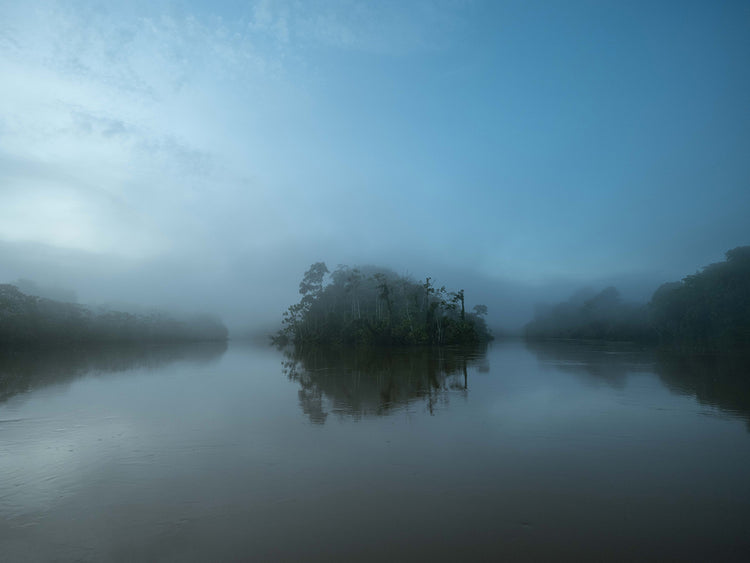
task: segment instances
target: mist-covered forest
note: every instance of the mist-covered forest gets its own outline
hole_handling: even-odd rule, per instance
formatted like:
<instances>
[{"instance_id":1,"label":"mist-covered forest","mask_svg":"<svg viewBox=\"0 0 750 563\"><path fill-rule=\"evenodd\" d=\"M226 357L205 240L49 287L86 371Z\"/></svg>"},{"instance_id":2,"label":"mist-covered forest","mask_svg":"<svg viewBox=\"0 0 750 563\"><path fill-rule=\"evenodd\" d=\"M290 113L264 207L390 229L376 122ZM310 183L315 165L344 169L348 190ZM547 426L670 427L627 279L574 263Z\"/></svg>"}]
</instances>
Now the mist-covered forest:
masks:
<instances>
[{"instance_id":1,"label":"mist-covered forest","mask_svg":"<svg viewBox=\"0 0 750 563\"><path fill-rule=\"evenodd\" d=\"M281 330L272 338L277 343L344 345L448 345L484 342L493 339L487 324L487 307L481 304L469 305L464 290L450 291L428 277L419 282L386 268L374 266L352 267L340 264L332 273L323 261L312 264L299 284L300 300L284 311ZM572 339L643 342L679 348L716 350L750 348L750 245L729 250L724 261L711 264L679 281L662 284L647 303L625 301L616 287L610 286L600 291L580 290L566 301L552 305L538 305L533 320L525 326L524 335L530 339ZM229 332L220 318L209 314L176 315L157 310L120 310L114 307L90 306L75 303L75 291L40 287L28 280L19 280L13 284L0 284L0 343L143 342L226 340Z\"/></svg>"},{"instance_id":2,"label":"mist-covered forest","mask_svg":"<svg viewBox=\"0 0 750 563\"><path fill-rule=\"evenodd\" d=\"M106 342L156 342L226 340L228 336L227 329L219 318L208 314L198 314L182 317L155 310L148 313L133 313L102 308L95 308L71 302L65 302L24 293L12 284L0 284L0 344L37 343Z\"/></svg>"},{"instance_id":3,"label":"mist-covered forest","mask_svg":"<svg viewBox=\"0 0 750 563\"><path fill-rule=\"evenodd\" d=\"M609 287L597 293L583 291L576 294L567 301L553 306L538 307L535 317L524 329L527 338L556 338L610 340L653 342L674 347L697 349L750 349L750 245L726 251L726 260L708 265L695 274L687 276L680 281L662 284L654 293L649 303L643 304L624 302L615 287Z\"/></svg>"},{"instance_id":4,"label":"mist-covered forest","mask_svg":"<svg viewBox=\"0 0 750 563\"><path fill-rule=\"evenodd\" d=\"M417 282L385 268L370 266L352 268L341 264L331 273L323 261L310 265L299 285L300 301L290 306L283 314L283 328L273 339L278 343L292 342L296 343L409 345L416 344L445 345L484 342L492 338L485 321L487 306L475 304L470 312L466 310L466 297L463 289L451 292L443 286L437 287L429 276L422 282Z\"/></svg>"}]
</instances>

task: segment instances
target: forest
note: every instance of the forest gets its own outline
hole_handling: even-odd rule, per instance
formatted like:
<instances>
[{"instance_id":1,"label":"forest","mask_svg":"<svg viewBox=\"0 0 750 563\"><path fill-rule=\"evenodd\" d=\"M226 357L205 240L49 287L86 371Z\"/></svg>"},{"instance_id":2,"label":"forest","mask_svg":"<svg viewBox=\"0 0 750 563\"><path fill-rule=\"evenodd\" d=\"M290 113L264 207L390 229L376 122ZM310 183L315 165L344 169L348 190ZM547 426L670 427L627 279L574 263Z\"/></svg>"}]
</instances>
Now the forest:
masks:
<instances>
[{"instance_id":1,"label":"forest","mask_svg":"<svg viewBox=\"0 0 750 563\"><path fill-rule=\"evenodd\" d=\"M77 303L65 302L23 293L14 284L0 284L0 343L7 344L34 343L109 342L157 342L227 340L228 332L221 320L211 315L201 314L181 318L159 311L142 314L88 307Z\"/></svg>"},{"instance_id":2,"label":"forest","mask_svg":"<svg viewBox=\"0 0 750 563\"><path fill-rule=\"evenodd\" d=\"M695 274L687 276L680 281L665 283L656 290L648 304L624 303L615 287L609 287L596 294L578 293L566 302L549 307L538 307L535 317L525 328L526 338L563 338L654 342L671 347L697 349L750 349L750 245L727 250L724 261L708 265Z\"/></svg>"},{"instance_id":3,"label":"forest","mask_svg":"<svg viewBox=\"0 0 750 563\"><path fill-rule=\"evenodd\" d=\"M449 293L444 286L437 287L429 276L422 282L417 282L385 268L370 266L351 268L342 264L331 273L323 261L310 266L299 285L300 301L290 306L283 314L283 328L272 338L277 344L296 343L406 345L425 344L442 346L483 342L492 339L485 321L488 307L478 304L467 312L464 289Z\"/></svg>"}]
</instances>

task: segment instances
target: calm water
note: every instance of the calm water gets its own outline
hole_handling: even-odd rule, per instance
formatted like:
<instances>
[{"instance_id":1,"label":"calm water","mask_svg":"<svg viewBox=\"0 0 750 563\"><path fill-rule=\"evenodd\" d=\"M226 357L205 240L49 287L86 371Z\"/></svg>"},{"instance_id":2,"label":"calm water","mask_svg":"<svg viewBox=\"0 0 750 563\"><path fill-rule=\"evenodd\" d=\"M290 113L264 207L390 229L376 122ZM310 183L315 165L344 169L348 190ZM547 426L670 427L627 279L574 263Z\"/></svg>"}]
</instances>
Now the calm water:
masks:
<instances>
[{"instance_id":1,"label":"calm water","mask_svg":"<svg viewBox=\"0 0 750 563\"><path fill-rule=\"evenodd\" d=\"M313 350L295 354L242 345L149 349L109 349L3 353L0 364L0 550L6 561L144 561L559 560L750 561L750 372L740 359L665 356L632 348L565 344L528 346L522 342L494 343L488 350L438 351L422 350L327 354Z\"/></svg>"}]
</instances>

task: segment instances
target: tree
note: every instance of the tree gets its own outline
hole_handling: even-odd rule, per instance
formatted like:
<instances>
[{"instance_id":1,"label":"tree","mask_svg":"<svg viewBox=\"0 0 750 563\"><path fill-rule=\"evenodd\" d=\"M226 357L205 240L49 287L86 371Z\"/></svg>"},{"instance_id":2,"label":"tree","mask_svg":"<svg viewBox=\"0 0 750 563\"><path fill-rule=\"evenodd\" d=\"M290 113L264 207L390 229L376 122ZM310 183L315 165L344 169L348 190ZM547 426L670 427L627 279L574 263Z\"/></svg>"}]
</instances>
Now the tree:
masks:
<instances>
[{"instance_id":1,"label":"tree","mask_svg":"<svg viewBox=\"0 0 750 563\"><path fill-rule=\"evenodd\" d=\"M360 304L359 299L358 290L363 279L363 276L358 268L351 269L346 279L345 289L351 297L352 316L358 319L361 318Z\"/></svg>"},{"instance_id":2,"label":"tree","mask_svg":"<svg viewBox=\"0 0 750 563\"><path fill-rule=\"evenodd\" d=\"M389 270L372 266L355 268L339 265L331 276L331 282L324 286L323 281L328 270L323 262L311 265L300 284L301 303L293 305L284 313L283 330L276 340L280 343L284 341L342 344L462 344L492 339L481 316L465 311L463 291L448 294L445 287L436 288L429 277L422 283L400 276Z\"/></svg>"},{"instance_id":3,"label":"tree","mask_svg":"<svg viewBox=\"0 0 750 563\"><path fill-rule=\"evenodd\" d=\"M735 248L726 252L726 261L708 265L696 274L686 276L682 281L663 285L653 295L650 306L652 320L662 342L683 347L716 349L721 348L750 348L750 246Z\"/></svg>"},{"instance_id":4,"label":"tree","mask_svg":"<svg viewBox=\"0 0 750 563\"><path fill-rule=\"evenodd\" d=\"M474 306L473 311L475 315L479 317L488 315L488 309L486 305L480 304L478 304Z\"/></svg>"},{"instance_id":5,"label":"tree","mask_svg":"<svg viewBox=\"0 0 750 563\"><path fill-rule=\"evenodd\" d=\"M324 262L316 262L310 266L299 285L299 292L303 297L302 302L313 302L322 292L325 275L330 272Z\"/></svg>"},{"instance_id":6,"label":"tree","mask_svg":"<svg viewBox=\"0 0 750 563\"><path fill-rule=\"evenodd\" d=\"M453 302L456 304L460 302L461 306L461 320L465 322L465 313L464 290L462 289L457 292L451 294Z\"/></svg>"},{"instance_id":7,"label":"tree","mask_svg":"<svg viewBox=\"0 0 750 563\"><path fill-rule=\"evenodd\" d=\"M137 314L100 308L95 310L75 303L63 302L41 297L26 295L12 285L2 284L0 288L0 345L18 342L57 343L117 341L131 342L195 340L226 340L228 333L220 319L207 315L196 315L185 318L176 318L163 313Z\"/></svg>"}]
</instances>

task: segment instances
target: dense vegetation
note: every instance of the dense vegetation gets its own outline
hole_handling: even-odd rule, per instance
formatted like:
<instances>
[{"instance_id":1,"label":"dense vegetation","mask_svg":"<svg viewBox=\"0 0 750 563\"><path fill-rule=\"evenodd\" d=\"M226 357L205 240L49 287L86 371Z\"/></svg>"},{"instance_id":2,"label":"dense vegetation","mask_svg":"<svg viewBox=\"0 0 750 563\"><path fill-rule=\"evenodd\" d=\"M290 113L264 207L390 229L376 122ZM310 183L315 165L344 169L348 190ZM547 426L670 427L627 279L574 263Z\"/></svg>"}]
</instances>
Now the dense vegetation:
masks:
<instances>
[{"instance_id":1,"label":"dense vegetation","mask_svg":"<svg viewBox=\"0 0 750 563\"><path fill-rule=\"evenodd\" d=\"M705 349L738 348L750 349L750 246L736 248L727 252L725 261L712 264L678 282L666 283L656 290L649 304L637 305L622 302L616 289L611 287L589 298L576 296L567 302L538 310L534 320L526 326L526 336L532 338L576 338L609 340L652 341L676 347L701 348Z\"/></svg>"},{"instance_id":2,"label":"dense vegetation","mask_svg":"<svg viewBox=\"0 0 750 563\"><path fill-rule=\"evenodd\" d=\"M436 288L429 277L421 284L386 269L374 267L352 268L340 266L331 274L323 262L317 262L309 268L299 286L301 301L289 307L283 318L283 328L275 338L276 342L343 344L421 344L444 345L481 342L492 339L484 319L488 309L482 305L476 305L471 312L466 311L464 291L447 292L445 287Z\"/></svg>"},{"instance_id":3,"label":"dense vegetation","mask_svg":"<svg viewBox=\"0 0 750 563\"><path fill-rule=\"evenodd\" d=\"M182 319L160 312L145 314L135 314L104 309L94 309L75 303L63 302L22 293L15 285L0 284L0 344L19 343L115 342L148 342L226 340L228 333L226 328L220 320L210 315L197 315Z\"/></svg>"},{"instance_id":4,"label":"dense vegetation","mask_svg":"<svg viewBox=\"0 0 750 563\"><path fill-rule=\"evenodd\" d=\"M695 346L709 345L713 347L742 347L750 350L750 245L728 251L724 262L711 264L698 273L685 277L681 282L664 284L654 293L650 306L653 324L661 341L671 344Z\"/></svg>"}]
</instances>

